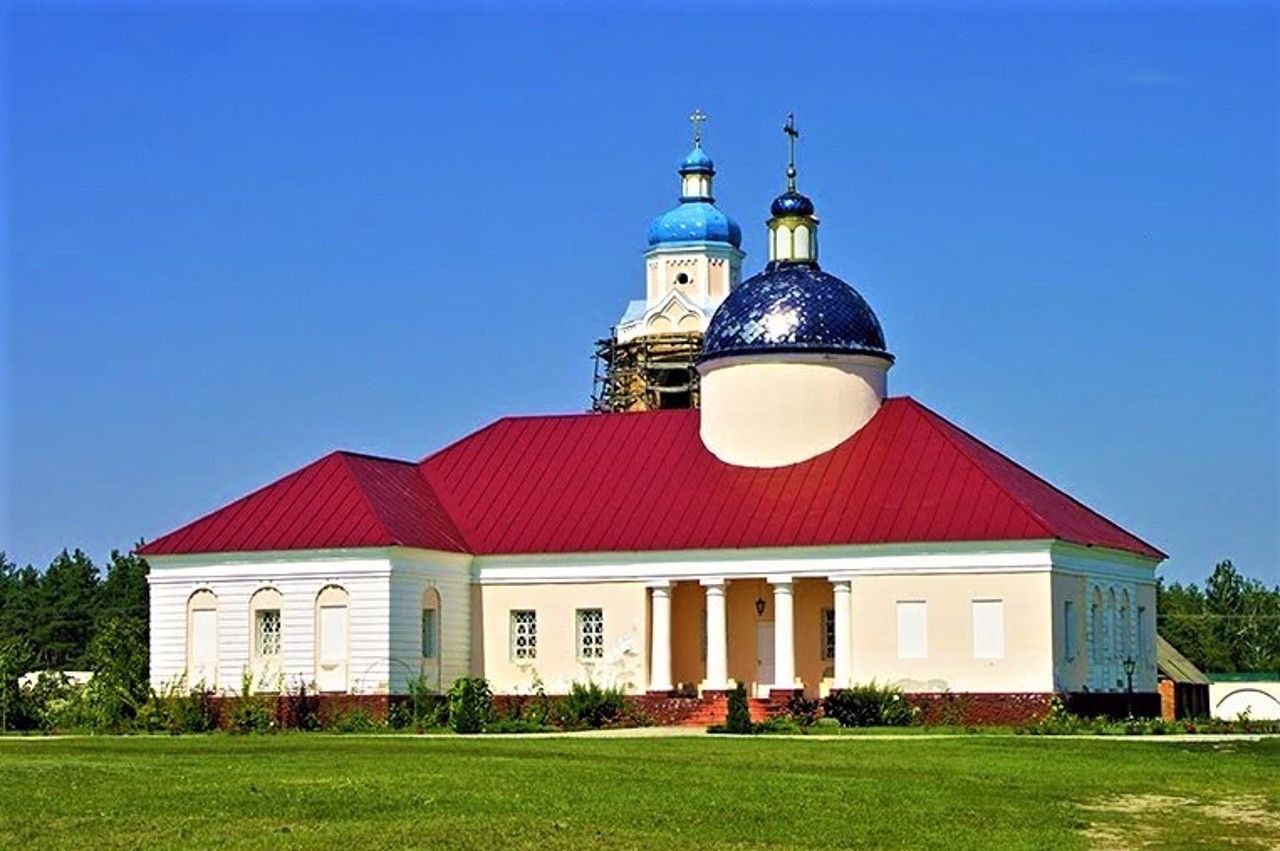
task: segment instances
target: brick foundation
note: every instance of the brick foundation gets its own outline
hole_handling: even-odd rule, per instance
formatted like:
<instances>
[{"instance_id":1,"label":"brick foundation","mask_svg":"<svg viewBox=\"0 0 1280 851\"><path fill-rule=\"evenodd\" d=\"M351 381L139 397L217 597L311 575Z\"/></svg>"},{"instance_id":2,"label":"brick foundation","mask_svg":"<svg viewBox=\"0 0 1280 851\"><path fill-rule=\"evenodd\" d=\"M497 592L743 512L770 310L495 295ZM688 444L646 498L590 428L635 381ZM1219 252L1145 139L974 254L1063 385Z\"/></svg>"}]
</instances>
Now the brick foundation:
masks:
<instances>
[{"instance_id":1,"label":"brick foundation","mask_svg":"<svg viewBox=\"0 0 1280 851\"><path fill-rule=\"evenodd\" d=\"M307 694L303 695L255 695L255 699L265 699L277 727L281 729L296 729L307 726L309 715L323 726L341 715L356 711L365 711L375 720L386 721L392 704L407 699L401 696L379 695ZM206 699L216 715L219 729L226 729L230 727L231 714L242 698L236 696L210 696Z\"/></svg>"}]
</instances>

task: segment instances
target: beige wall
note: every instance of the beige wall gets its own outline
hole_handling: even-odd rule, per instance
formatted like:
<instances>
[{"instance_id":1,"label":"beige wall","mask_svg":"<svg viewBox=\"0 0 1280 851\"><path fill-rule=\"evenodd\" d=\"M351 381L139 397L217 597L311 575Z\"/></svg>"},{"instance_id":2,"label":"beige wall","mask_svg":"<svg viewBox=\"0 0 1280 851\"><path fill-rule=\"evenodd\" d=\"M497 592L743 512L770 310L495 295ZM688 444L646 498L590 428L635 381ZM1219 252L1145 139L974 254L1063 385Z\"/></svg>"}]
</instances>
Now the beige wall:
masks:
<instances>
[{"instance_id":1,"label":"beige wall","mask_svg":"<svg viewBox=\"0 0 1280 851\"><path fill-rule=\"evenodd\" d=\"M705 679L706 663L703 641L705 602L705 592L698 582L673 582L671 599L672 615L671 623L672 637L672 681L678 689L694 689Z\"/></svg>"},{"instance_id":2,"label":"beige wall","mask_svg":"<svg viewBox=\"0 0 1280 851\"><path fill-rule=\"evenodd\" d=\"M1051 601L1050 574L1042 573L1009 573L856 577L852 583L854 649L851 657L854 682L898 683L906 691L1003 692L1047 692L1053 689L1052 633L1048 611ZM1004 615L1004 656L997 659L974 659L971 617L973 600L1002 599ZM899 659L897 649L897 601L923 600L927 605L927 656L920 659Z\"/></svg>"},{"instance_id":3,"label":"beige wall","mask_svg":"<svg viewBox=\"0 0 1280 851\"><path fill-rule=\"evenodd\" d=\"M530 693L536 676L541 678L548 693L566 693L573 682L593 681L602 685L619 687L630 693L644 692L647 682L647 590L641 582L522 585L487 585L482 588L484 671L495 693ZM578 660L576 609L595 608L603 609L605 654L601 661ZM519 608L537 611L537 659L514 661L510 653L510 612Z\"/></svg>"},{"instance_id":4,"label":"beige wall","mask_svg":"<svg viewBox=\"0 0 1280 851\"><path fill-rule=\"evenodd\" d=\"M700 427L703 444L720 459L734 465L765 468L796 463L828 451L852 435L872 417L885 397L889 361L860 355L796 355L742 356L714 361L700 366L702 405Z\"/></svg>"}]
</instances>

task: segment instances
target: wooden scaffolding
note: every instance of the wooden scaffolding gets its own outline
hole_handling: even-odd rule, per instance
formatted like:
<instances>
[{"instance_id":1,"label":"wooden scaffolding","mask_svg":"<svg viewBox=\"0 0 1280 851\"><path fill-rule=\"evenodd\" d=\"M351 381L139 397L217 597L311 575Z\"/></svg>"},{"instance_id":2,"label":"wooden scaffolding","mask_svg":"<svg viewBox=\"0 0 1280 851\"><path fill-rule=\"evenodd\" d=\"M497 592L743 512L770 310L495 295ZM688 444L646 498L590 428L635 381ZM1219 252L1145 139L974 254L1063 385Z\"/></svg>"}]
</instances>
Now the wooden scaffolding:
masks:
<instances>
[{"instance_id":1,"label":"wooden scaffolding","mask_svg":"<svg viewBox=\"0 0 1280 851\"><path fill-rule=\"evenodd\" d=\"M702 350L703 335L700 331L649 336L621 343L614 336L596 341L594 360L595 364L591 410L597 412L616 412L646 410L696 408L699 404L699 378L693 364Z\"/></svg>"}]
</instances>

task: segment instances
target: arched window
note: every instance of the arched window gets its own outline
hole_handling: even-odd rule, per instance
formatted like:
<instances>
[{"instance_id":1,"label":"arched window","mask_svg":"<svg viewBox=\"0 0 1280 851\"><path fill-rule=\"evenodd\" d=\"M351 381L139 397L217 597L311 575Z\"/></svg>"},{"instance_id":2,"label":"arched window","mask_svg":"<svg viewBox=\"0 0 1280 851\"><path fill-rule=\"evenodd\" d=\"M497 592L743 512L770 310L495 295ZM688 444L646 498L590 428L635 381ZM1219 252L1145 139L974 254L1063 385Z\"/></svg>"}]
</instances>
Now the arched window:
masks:
<instances>
[{"instance_id":1,"label":"arched window","mask_svg":"<svg viewBox=\"0 0 1280 851\"><path fill-rule=\"evenodd\" d=\"M1135 657L1131 634L1130 599L1127 589L1121 593L1119 613L1119 637L1117 652L1121 660L1130 659Z\"/></svg>"},{"instance_id":2,"label":"arched window","mask_svg":"<svg viewBox=\"0 0 1280 851\"><path fill-rule=\"evenodd\" d=\"M421 642L421 672L427 684L431 689L439 691L441 687L441 600L438 590L428 587L424 592L422 600Z\"/></svg>"},{"instance_id":3,"label":"arched window","mask_svg":"<svg viewBox=\"0 0 1280 851\"><path fill-rule=\"evenodd\" d=\"M218 643L217 596L206 588L193 593L188 600L187 613L186 680L189 686L213 689L217 684Z\"/></svg>"},{"instance_id":4,"label":"arched window","mask_svg":"<svg viewBox=\"0 0 1280 851\"><path fill-rule=\"evenodd\" d=\"M1114 586L1108 590L1104 615L1104 629L1106 640L1104 657L1106 674L1105 688L1112 690L1117 688L1118 655L1119 651L1117 613L1117 598Z\"/></svg>"},{"instance_id":5,"label":"arched window","mask_svg":"<svg viewBox=\"0 0 1280 851\"><path fill-rule=\"evenodd\" d=\"M262 588L254 594L250 602L250 671L255 689L261 691L278 691L281 683L283 658L283 632L282 627L283 595L275 588Z\"/></svg>"},{"instance_id":6,"label":"arched window","mask_svg":"<svg viewBox=\"0 0 1280 851\"><path fill-rule=\"evenodd\" d=\"M315 650L316 666L315 677L317 690L324 692L346 692L348 687L349 623L349 596L346 590L338 586L327 586L320 591L316 599L316 646Z\"/></svg>"},{"instance_id":7,"label":"arched window","mask_svg":"<svg viewBox=\"0 0 1280 851\"><path fill-rule=\"evenodd\" d=\"M805 225L799 225L794 232L794 237L795 255L796 259L811 259L812 255L810 248L810 235L809 228Z\"/></svg>"},{"instance_id":8,"label":"arched window","mask_svg":"<svg viewBox=\"0 0 1280 851\"><path fill-rule=\"evenodd\" d=\"M1102 597L1101 590L1095 587L1089 611L1088 637L1089 647L1089 665L1088 680L1094 690L1101 689L1104 685L1103 660L1103 648Z\"/></svg>"}]
</instances>

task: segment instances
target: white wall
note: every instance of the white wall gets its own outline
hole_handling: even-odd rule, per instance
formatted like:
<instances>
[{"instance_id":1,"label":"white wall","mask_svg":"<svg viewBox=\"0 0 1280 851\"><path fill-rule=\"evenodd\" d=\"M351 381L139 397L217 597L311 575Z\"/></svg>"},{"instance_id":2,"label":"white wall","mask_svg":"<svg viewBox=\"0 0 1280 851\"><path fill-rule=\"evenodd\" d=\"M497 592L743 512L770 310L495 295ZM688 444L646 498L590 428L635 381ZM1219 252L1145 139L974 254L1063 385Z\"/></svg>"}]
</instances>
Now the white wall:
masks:
<instances>
[{"instance_id":1,"label":"white wall","mask_svg":"<svg viewBox=\"0 0 1280 851\"><path fill-rule=\"evenodd\" d=\"M1252 720L1280 720L1280 681L1260 681L1256 682L1212 682L1209 688L1210 711L1214 717L1234 721L1242 712L1247 712Z\"/></svg>"},{"instance_id":2,"label":"white wall","mask_svg":"<svg viewBox=\"0 0 1280 851\"><path fill-rule=\"evenodd\" d=\"M390 666L390 686L392 693L405 693L407 681L424 669L421 651L422 599L427 588L434 588L440 596L440 690L445 691L458 678L472 672L471 643L472 603L470 557L448 553L404 550L395 552L392 559L389 630Z\"/></svg>"},{"instance_id":3,"label":"white wall","mask_svg":"<svg viewBox=\"0 0 1280 851\"><path fill-rule=\"evenodd\" d=\"M187 660L187 601L193 593L204 588L217 596L217 683L207 684L222 692L239 691L243 673L249 669L252 626L249 607L252 595L261 588L275 588L283 596L281 672L286 688L303 682L312 688L316 678L316 597L323 588L334 584L347 590L349 597L348 628L349 635L348 690L353 693L385 693L388 688L388 620L391 565L387 556L288 554L234 560L227 556L150 558L151 636L151 682L158 688L185 675ZM279 683L265 684L273 691Z\"/></svg>"}]
</instances>

